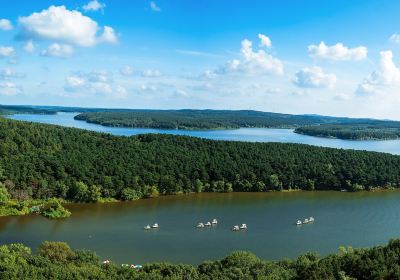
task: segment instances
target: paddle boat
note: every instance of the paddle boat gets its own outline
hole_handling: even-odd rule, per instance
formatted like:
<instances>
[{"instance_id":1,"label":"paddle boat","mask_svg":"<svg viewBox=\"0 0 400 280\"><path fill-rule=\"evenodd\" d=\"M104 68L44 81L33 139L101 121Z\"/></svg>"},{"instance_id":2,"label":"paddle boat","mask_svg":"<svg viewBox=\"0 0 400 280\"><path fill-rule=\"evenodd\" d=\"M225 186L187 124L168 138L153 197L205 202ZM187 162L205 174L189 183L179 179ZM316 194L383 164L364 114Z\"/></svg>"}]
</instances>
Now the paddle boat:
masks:
<instances>
[{"instance_id":1,"label":"paddle boat","mask_svg":"<svg viewBox=\"0 0 400 280\"><path fill-rule=\"evenodd\" d=\"M156 229L160 228L159 227L158 223L156 223L152 225L151 228Z\"/></svg>"},{"instance_id":2,"label":"paddle boat","mask_svg":"<svg viewBox=\"0 0 400 280\"><path fill-rule=\"evenodd\" d=\"M205 227L204 223L198 223L196 227L199 228L204 228Z\"/></svg>"},{"instance_id":3,"label":"paddle boat","mask_svg":"<svg viewBox=\"0 0 400 280\"><path fill-rule=\"evenodd\" d=\"M299 219L296 223L297 227L298 226L302 225L302 221L300 220Z\"/></svg>"},{"instance_id":4,"label":"paddle boat","mask_svg":"<svg viewBox=\"0 0 400 280\"><path fill-rule=\"evenodd\" d=\"M311 217L307 220L311 223L315 221L316 220L312 217Z\"/></svg>"},{"instance_id":5,"label":"paddle boat","mask_svg":"<svg viewBox=\"0 0 400 280\"><path fill-rule=\"evenodd\" d=\"M247 225L245 224L241 224L241 226L239 227L242 231L243 230L247 229Z\"/></svg>"},{"instance_id":6,"label":"paddle boat","mask_svg":"<svg viewBox=\"0 0 400 280\"><path fill-rule=\"evenodd\" d=\"M214 225L218 224L217 218L216 220L215 217L212 221L213 226Z\"/></svg>"},{"instance_id":7,"label":"paddle boat","mask_svg":"<svg viewBox=\"0 0 400 280\"><path fill-rule=\"evenodd\" d=\"M306 219L304 219L303 224L305 224L309 223L309 221L306 217Z\"/></svg>"},{"instance_id":8,"label":"paddle boat","mask_svg":"<svg viewBox=\"0 0 400 280\"><path fill-rule=\"evenodd\" d=\"M240 229L241 228L237 225L235 225L232 229L232 231L239 231Z\"/></svg>"},{"instance_id":9,"label":"paddle boat","mask_svg":"<svg viewBox=\"0 0 400 280\"><path fill-rule=\"evenodd\" d=\"M205 223L205 226L208 227L212 226L211 222L207 221L209 222Z\"/></svg>"},{"instance_id":10,"label":"paddle boat","mask_svg":"<svg viewBox=\"0 0 400 280\"><path fill-rule=\"evenodd\" d=\"M150 225L148 225L143 228L146 230L150 230L151 229Z\"/></svg>"}]
</instances>

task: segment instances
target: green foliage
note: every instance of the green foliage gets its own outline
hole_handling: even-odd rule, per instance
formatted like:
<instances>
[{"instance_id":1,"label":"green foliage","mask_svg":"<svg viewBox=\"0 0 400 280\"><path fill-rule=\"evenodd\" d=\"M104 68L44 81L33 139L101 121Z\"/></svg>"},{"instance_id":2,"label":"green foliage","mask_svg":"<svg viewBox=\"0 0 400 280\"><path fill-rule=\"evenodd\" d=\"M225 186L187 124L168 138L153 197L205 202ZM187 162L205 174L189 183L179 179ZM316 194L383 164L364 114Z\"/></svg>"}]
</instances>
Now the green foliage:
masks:
<instances>
[{"instance_id":1,"label":"green foliage","mask_svg":"<svg viewBox=\"0 0 400 280\"><path fill-rule=\"evenodd\" d=\"M301 127L295 129L296 133L320 137L337 138L351 140L379 140L400 139L400 122L392 121L366 120L356 120L352 119L348 123L330 124L324 124Z\"/></svg>"},{"instance_id":2,"label":"green foliage","mask_svg":"<svg viewBox=\"0 0 400 280\"><path fill-rule=\"evenodd\" d=\"M155 128L160 129L227 129L243 127L294 127L317 124L334 121L345 120L341 118L332 118L317 116L293 115L246 110L233 111L227 110L190 110L115 110L87 112L75 116L75 120L81 120L106 126L121 127Z\"/></svg>"},{"instance_id":3,"label":"green foliage","mask_svg":"<svg viewBox=\"0 0 400 280\"><path fill-rule=\"evenodd\" d=\"M75 258L75 254L66 242L54 242L44 241L46 242L42 243L38 249L38 255L46 258L53 262L63 263L67 263L67 262L72 260Z\"/></svg>"},{"instance_id":4,"label":"green foliage","mask_svg":"<svg viewBox=\"0 0 400 280\"><path fill-rule=\"evenodd\" d=\"M322 257L313 253L304 254L293 260L271 261L265 261L248 252L235 252L221 260L204 262L198 266L182 264L160 263L144 264L141 270L137 270L129 267L119 266L112 263L105 265L101 264L98 256L93 252L86 250L73 250L64 242L45 242L39 247L37 255L32 255L30 249L20 244L13 244L0 246L0 279L108 279L112 280L167 279L198 280L241 279L297 280L308 279L312 280L329 279L345 280L390 279L400 279L400 239L391 240L386 246L378 246L368 249L342 248L339 253Z\"/></svg>"},{"instance_id":5,"label":"green foliage","mask_svg":"<svg viewBox=\"0 0 400 280\"><path fill-rule=\"evenodd\" d=\"M380 153L326 148L295 144L215 141L190 137L167 135L141 135L130 137L121 137L75 129L0 119L0 157L3 185L0 189L0 197L10 197L17 200L58 198L79 202L92 202L119 199L127 200L171 194L209 191L222 192L239 191L243 192L256 191L273 191L297 189L310 190L358 190L360 185L367 190L382 188L396 188L400 186L400 156ZM25 205L14 202L7 207L0 205L0 213L26 212Z\"/></svg>"},{"instance_id":6,"label":"green foliage","mask_svg":"<svg viewBox=\"0 0 400 280\"><path fill-rule=\"evenodd\" d=\"M48 201L45 205L40 208L40 214L45 217L47 218L54 219L63 218L67 218L71 216L71 212L66 209L63 207L58 199L53 198Z\"/></svg>"},{"instance_id":7,"label":"green foliage","mask_svg":"<svg viewBox=\"0 0 400 280\"><path fill-rule=\"evenodd\" d=\"M9 195L8 191L4 185L5 184L0 183L0 205L2 205L10 199L10 195Z\"/></svg>"}]
</instances>

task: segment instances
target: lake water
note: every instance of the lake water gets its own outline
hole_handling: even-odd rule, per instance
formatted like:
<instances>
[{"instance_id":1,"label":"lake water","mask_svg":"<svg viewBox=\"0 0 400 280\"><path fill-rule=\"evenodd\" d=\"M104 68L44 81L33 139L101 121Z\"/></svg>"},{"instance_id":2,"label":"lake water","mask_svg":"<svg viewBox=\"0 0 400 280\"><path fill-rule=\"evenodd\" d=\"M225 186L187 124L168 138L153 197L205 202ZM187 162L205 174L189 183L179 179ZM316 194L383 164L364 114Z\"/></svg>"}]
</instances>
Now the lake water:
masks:
<instances>
[{"instance_id":1,"label":"lake water","mask_svg":"<svg viewBox=\"0 0 400 280\"><path fill-rule=\"evenodd\" d=\"M74 120L75 113L59 113L56 115L16 114L8 117L12 119L25 121L45 123L78 128L118 135L128 136L147 133L164 133L180 135L186 135L216 140L246 141L253 142L274 142L297 143L336 148L363 150L400 154L400 140L368 141L358 141L335 139L324 138L302 135L294 133L292 129L247 128L243 128L230 130L193 131L183 130L170 130L152 129L130 128L107 127L95 124L90 124L83 121Z\"/></svg>"},{"instance_id":2,"label":"lake water","mask_svg":"<svg viewBox=\"0 0 400 280\"><path fill-rule=\"evenodd\" d=\"M4 217L0 218L0 243L21 242L35 248L44 240L66 241L74 248L86 248L95 250L103 259L109 259L121 263L139 263L161 261L182 262L195 264L205 260L222 258L234 250L250 250L263 259L278 259L286 257L295 257L308 251L318 252L324 254L337 251L338 247L344 245L363 247L386 243L390 238L400 237L400 191L373 193L308 192L284 193L242 193L220 194L199 194L164 197L123 203L89 204L83 205L75 204L67 206L73 213L70 219L52 221L40 216ZM194 226L199 222L205 222L217 217L219 224L211 228L198 229ZM301 226L294 225L295 220L315 216L315 223ZM235 232L231 231L232 225L247 223L248 227L247 231ZM159 230L144 231L143 226L157 222L161 225Z\"/></svg>"}]
</instances>

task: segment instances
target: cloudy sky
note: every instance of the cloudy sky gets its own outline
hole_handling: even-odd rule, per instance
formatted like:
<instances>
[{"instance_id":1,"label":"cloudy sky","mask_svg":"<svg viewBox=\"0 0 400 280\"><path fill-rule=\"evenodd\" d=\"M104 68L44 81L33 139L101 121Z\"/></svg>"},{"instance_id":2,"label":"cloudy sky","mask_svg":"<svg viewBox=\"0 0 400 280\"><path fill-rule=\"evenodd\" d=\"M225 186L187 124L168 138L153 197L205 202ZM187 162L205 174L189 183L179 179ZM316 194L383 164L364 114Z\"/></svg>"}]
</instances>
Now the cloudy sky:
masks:
<instances>
[{"instance_id":1,"label":"cloudy sky","mask_svg":"<svg viewBox=\"0 0 400 280\"><path fill-rule=\"evenodd\" d=\"M17 0L0 6L0 104L65 105L69 106L172 109L184 108L249 109L277 112L400 119L400 1L394 0L311 1L307 0L253 1L204 0L198 1L157 0L153 1L144 0L126 1L120 0L30 1Z\"/></svg>"}]
</instances>

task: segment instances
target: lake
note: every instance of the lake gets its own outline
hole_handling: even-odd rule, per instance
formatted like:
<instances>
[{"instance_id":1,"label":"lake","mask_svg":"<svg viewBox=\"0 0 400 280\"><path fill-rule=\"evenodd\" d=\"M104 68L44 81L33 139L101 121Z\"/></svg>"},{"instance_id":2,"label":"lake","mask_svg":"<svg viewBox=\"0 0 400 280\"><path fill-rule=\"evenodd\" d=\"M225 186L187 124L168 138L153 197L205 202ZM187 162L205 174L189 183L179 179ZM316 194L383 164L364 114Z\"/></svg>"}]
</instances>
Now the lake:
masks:
<instances>
[{"instance_id":1,"label":"lake","mask_svg":"<svg viewBox=\"0 0 400 280\"><path fill-rule=\"evenodd\" d=\"M129 202L98 204L72 204L67 206L73 213L70 219L52 221L37 215L14 217L0 217L0 243L21 242L35 248L44 240L66 241L74 248L86 248L95 250L103 259L109 259L121 263L141 263L159 261L181 262L197 264L205 260L222 258L234 250L250 250L263 259L278 259L286 257L295 257L308 251L313 251L325 254L336 251L340 245L363 247L386 243L390 238L399 237L400 231L400 192L396 191L371 193L312 192L272 193L240 193L220 194L210 193L173 196ZM209 221L216 217L219 222L216 227L200 229L195 228L196 223ZM315 216L315 223L301 226L294 225L297 219L303 219L310 216ZM247 223L248 227L246 231L235 232L231 231L232 225ZM160 229L145 231L143 226L156 222L160 224Z\"/></svg>"},{"instance_id":2,"label":"lake","mask_svg":"<svg viewBox=\"0 0 400 280\"><path fill-rule=\"evenodd\" d=\"M193 130L169 130L153 129L131 128L107 127L95 124L91 124L84 121L73 120L76 113L59 113L54 115L18 114L9 116L9 118L17 120L44 123L84 129L117 135L128 136L139 134L152 133L163 133L181 135L185 135L210 139L217 140L243 141L256 142L273 142L296 143L306 144L327 147L349 149L364 150L400 154L400 140L364 141L345 140L315 137L294 133L292 129L249 128L244 128L228 130Z\"/></svg>"}]
</instances>

